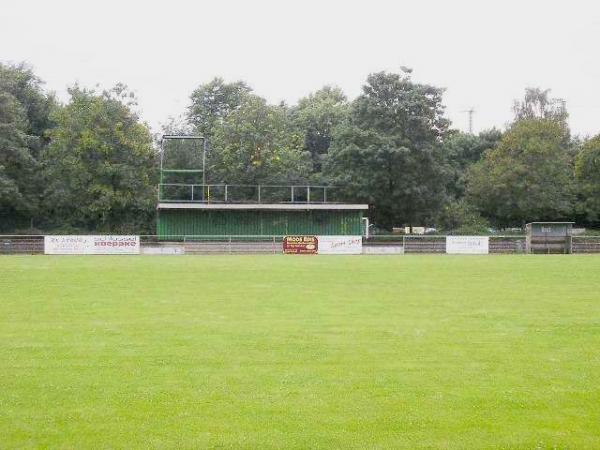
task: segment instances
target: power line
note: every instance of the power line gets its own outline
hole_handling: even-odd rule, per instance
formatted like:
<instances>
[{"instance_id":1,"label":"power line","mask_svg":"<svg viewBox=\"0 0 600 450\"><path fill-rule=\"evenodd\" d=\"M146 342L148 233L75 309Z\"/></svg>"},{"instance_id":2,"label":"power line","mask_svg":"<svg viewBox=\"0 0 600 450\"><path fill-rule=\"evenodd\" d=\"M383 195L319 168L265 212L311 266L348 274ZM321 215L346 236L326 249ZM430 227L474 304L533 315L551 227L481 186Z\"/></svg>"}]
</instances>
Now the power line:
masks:
<instances>
[{"instance_id":1,"label":"power line","mask_svg":"<svg viewBox=\"0 0 600 450\"><path fill-rule=\"evenodd\" d=\"M468 113L469 133L469 134L473 134L473 118L475 111L475 110L472 106L470 109L461 111L461 112L466 113L464 112Z\"/></svg>"}]
</instances>

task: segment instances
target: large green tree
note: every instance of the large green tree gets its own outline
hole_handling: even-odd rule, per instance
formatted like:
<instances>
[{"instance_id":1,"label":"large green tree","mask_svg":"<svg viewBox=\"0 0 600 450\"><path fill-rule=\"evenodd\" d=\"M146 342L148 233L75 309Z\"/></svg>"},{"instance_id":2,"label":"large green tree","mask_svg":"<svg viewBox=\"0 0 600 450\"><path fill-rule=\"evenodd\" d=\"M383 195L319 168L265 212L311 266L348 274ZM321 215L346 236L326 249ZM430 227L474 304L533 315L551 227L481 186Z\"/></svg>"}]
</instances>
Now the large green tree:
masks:
<instances>
[{"instance_id":1,"label":"large green tree","mask_svg":"<svg viewBox=\"0 0 600 450\"><path fill-rule=\"evenodd\" d=\"M349 109L347 99L341 89L329 86L325 87L299 100L298 104L292 109L292 119L296 127L303 136L304 144L304 150L310 154L312 162L312 171L316 174L320 173L332 142L334 129L346 120Z\"/></svg>"},{"instance_id":2,"label":"large green tree","mask_svg":"<svg viewBox=\"0 0 600 450\"><path fill-rule=\"evenodd\" d=\"M249 96L238 108L228 114L227 118L216 125L210 147L208 179L212 182L223 182L233 184L292 184L306 180L310 167L310 157L302 148L302 135L295 133L289 117L288 108L284 105L272 106L258 96Z\"/></svg>"},{"instance_id":3,"label":"large green tree","mask_svg":"<svg viewBox=\"0 0 600 450\"><path fill-rule=\"evenodd\" d=\"M578 209L581 216L587 221L594 224L600 223L600 134L584 143L576 158L575 169L576 178L578 183L580 199Z\"/></svg>"},{"instance_id":4,"label":"large green tree","mask_svg":"<svg viewBox=\"0 0 600 450\"><path fill-rule=\"evenodd\" d=\"M569 155L564 143L564 131L560 122L547 119L525 119L516 121L504 135L496 148L487 152L482 161L472 166L470 171L467 190L469 199L484 215L500 226L521 225L529 221L540 220L554 220L568 218L571 212L573 198L572 173Z\"/></svg>"},{"instance_id":5,"label":"large green tree","mask_svg":"<svg viewBox=\"0 0 600 450\"><path fill-rule=\"evenodd\" d=\"M450 122L445 118L442 102L443 90L433 86L412 82L409 71L399 74L382 72L369 75L362 94L351 104L349 120L337 128L327 162L326 172L342 192L346 200L368 202L371 206L370 212L378 226L387 228L402 224L420 225L429 222L445 199L441 142Z\"/></svg>"},{"instance_id":6,"label":"large green tree","mask_svg":"<svg viewBox=\"0 0 600 450\"><path fill-rule=\"evenodd\" d=\"M513 110L515 114L515 120L534 119L544 119L558 122L565 123L568 118L568 114L566 108L565 103L563 99L550 97L551 89L530 88L526 88L523 100L516 100L513 106Z\"/></svg>"},{"instance_id":7,"label":"large green tree","mask_svg":"<svg viewBox=\"0 0 600 450\"><path fill-rule=\"evenodd\" d=\"M479 161L486 150L494 149L503 135L498 129L490 129L482 132L478 135L469 134L456 131L448 134L443 143L443 152L447 167L447 190L450 198L455 200L463 198L466 190L466 180L469 167Z\"/></svg>"},{"instance_id":8,"label":"large green tree","mask_svg":"<svg viewBox=\"0 0 600 450\"><path fill-rule=\"evenodd\" d=\"M46 132L51 125L49 115L55 104L53 97L42 90L40 79L25 65L0 65L0 230L4 231L36 224L40 219L40 203L43 181L39 160L40 153L47 143Z\"/></svg>"},{"instance_id":9,"label":"large green tree","mask_svg":"<svg viewBox=\"0 0 600 450\"><path fill-rule=\"evenodd\" d=\"M566 103L563 99L550 97L551 89L530 88L526 88L524 96L522 100L516 100L513 105L514 121L533 119L542 119L552 121L560 125L562 130L563 138L563 145L573 154L573 148L571 145L571 138L568 123L568 112L566 107Z\"/></svg>"},{"instance_id":10,"label":"large green tree","mask_svg":"<svg viewBox=\"0 0 600 450\"><path fill-rule=\"evenodd\" d=\"M192 92L191 97L191 103L188 109L188 120L195 128L198 133L210 140L213 134L215 126L226 120L229 114L241 106L246 101L247 96L251 94L251 89L244 81L239 81L228 83L219 77L215 77L214 79L207 83L201 85Z\"/></svg>"},{"instance_id":11,"label":"large green tree","mask_svg":"<svg viewBox=\"0 0 600 450\"><path fill-rule=\"evenodd\" d=\"M148 127L140 121L133 109L136 97L122 84L101 93L76 87L70 89L70 101L63 107L57 110L53 117L57 124L50 134L52 141L44 155L44 160L49 182L45 197L56 226L81 230L109 232L137 232L151 231L156 195L156 155Z\"/></svg>"}]
</instances>

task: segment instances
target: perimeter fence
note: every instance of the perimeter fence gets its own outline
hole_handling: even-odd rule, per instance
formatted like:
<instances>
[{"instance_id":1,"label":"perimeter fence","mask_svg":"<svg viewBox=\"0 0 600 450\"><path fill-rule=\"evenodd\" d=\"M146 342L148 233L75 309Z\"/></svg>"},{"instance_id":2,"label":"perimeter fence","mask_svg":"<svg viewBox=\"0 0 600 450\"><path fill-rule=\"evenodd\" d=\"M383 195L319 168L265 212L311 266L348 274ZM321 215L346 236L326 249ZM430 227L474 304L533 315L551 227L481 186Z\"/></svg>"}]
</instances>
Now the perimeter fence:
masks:
<instances>
[{"instance_id":1,"label":"perimeter fence","mask_svg":"<svg viewBox=\"0 0 600 450\"><path fill-rule=\"evenodd\" d=\"M140 254L281 254L283 236L241 236L237 235L217 236L185 236L177 235L169 236L141 235L140 240ZM446 236L438 235L406 235L404 236L390 236L383 240L379 237L363 238L363 253L370 254L446 254ZM0 235L0 254L25 255L44 254L44 235ZM525 253L525 236L489 236L489 254L516 254ZM600 236L573 236L572 253L578 254L587 253L600 253Z\"/></svg>"}]
</instances>

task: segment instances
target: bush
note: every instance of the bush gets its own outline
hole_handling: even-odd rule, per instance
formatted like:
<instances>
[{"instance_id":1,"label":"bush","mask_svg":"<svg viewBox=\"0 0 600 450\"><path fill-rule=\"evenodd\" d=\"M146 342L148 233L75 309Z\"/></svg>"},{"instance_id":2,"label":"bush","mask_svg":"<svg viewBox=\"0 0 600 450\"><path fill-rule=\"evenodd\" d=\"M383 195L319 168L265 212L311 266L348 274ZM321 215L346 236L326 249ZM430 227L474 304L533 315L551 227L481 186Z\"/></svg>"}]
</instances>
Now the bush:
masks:
<instances>
[{"instance_id":1,"label":"bush","mask_svg":"<svg viewBox=\"0 0 600 450\"><path fill-rule=\"evenodd\" d=\"M442 209L438 217L437 224L439 230L445 233L452 234L488 234L490 231L490 223L478 213L473 207L463 200L459 200L446 204Z\"/></svg>"}]
</instances>

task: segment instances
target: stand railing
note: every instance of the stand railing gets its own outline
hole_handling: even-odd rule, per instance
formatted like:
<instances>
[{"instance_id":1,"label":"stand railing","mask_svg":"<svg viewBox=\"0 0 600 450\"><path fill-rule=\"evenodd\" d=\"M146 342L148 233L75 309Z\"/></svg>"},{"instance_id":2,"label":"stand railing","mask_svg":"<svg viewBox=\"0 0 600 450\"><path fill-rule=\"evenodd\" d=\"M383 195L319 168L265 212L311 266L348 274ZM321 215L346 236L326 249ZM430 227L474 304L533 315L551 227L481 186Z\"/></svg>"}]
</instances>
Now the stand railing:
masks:
<instances>
[{"instance_id":1,"label":"stand railing","mask_svg":"<svg viewBox=\"0 0 600 450\"><path fill-rule=\"evenodd\" d=\"M304 185L254 185L232 184L194 184L172 183L160 183L158 191L158 202L185 202L208 203L336 203L340 201L339 190L332 186Z\"/></svg>"}]
</instances>

